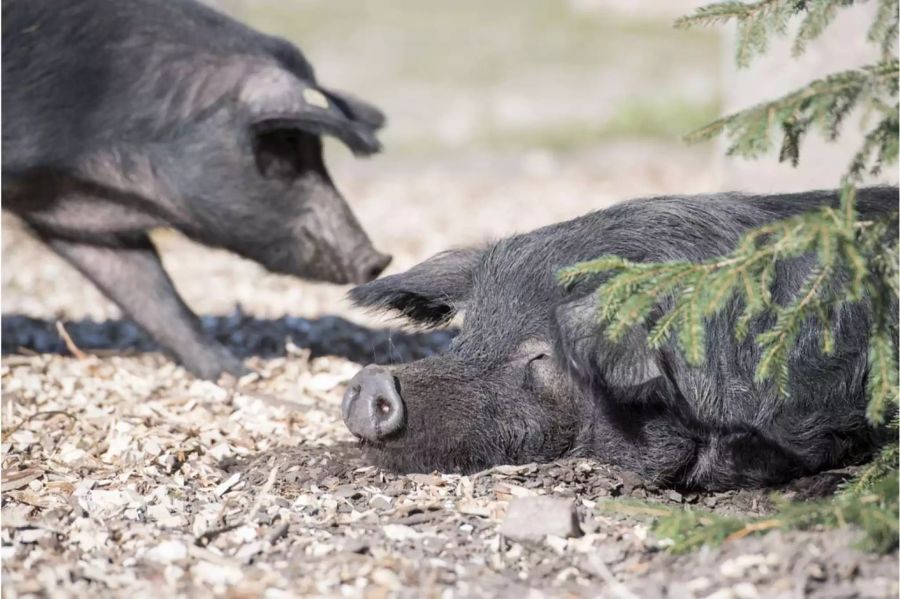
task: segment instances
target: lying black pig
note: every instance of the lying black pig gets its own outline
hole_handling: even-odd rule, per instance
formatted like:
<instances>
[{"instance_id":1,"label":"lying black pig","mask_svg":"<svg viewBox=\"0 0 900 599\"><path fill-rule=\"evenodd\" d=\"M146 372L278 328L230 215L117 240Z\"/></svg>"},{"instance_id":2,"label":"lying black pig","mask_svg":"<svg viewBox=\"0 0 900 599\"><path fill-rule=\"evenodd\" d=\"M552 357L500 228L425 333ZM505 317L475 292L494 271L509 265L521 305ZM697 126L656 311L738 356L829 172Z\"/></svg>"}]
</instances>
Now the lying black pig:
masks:
<instances>
[{"instance_id":1,"label":"lying black pig","mask_svg":"<svg viewBox=\"0 0 900 599\"><path fill-rule=\"evenodd\" d=\"M291 43L253 30L193 0L10 0L2 6L2 139L3 207L19 215L41 239L75 266L194 374L211 379L224 371L242 373L245 367L225 349L203 334L198 319L179 298L147 234L154 227L171 227L202 243L227 249L256 261L272 271L337 283L363 283L377 277L391 258L376 251L331 180L323 161L320 135L334 135L359 156L380 150L375 133L385 120L377 109L355 98L318 86L311 65Z\"/></svg>"},{"instance_id":2,"label":"lying black pig","mask_svg":"<svg viewBox=\"0 0 900 599\"><path fill-rule=\"evenodd\" d=\"M833 329L837 350L830 358L821 354L816 334L808 327L802 333L791 371L792 398L783 401L770 385L753 382L760 349L751 338L737 343L731 330L738 309L727 309L709 323L707 361L703 368L690 368L674 346L651 352L640 333L615 346L598 331L596 281L567 292L555 278L563 266L612 253L634 261L705 260L728 252L747 229L839 200L836 192L824 191L793 195L749 196L730 194L690 197L665 197L628 202L569 221L506 239L487 247L444 252L407 271L353 289L350 296L358 305L395 310L418 324L438 325L463 312L461 331L444 354L390 368L367 366L350 381L342 406L344 421L379 466L402 471L475 471L492 465L550 461L563 456L587 456L633 470L649 481L685 487L719 489L775 483L866 456L881 437L866 421L867 314L859 306L844 310ZM863 217L888 214L898 208L897 188L870 188L859 192L859 211ZM813 264L809 256L779 270L775 282L776 299L796 290Z\"/></svg>"}]
</instances>

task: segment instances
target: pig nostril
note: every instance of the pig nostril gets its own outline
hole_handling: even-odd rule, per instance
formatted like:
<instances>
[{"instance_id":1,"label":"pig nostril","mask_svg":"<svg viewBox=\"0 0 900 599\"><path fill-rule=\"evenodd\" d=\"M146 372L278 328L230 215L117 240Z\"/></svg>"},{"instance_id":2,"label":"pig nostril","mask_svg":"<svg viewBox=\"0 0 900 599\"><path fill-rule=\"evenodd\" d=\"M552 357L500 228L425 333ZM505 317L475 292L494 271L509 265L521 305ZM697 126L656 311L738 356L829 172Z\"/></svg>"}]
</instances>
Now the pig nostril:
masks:
<instances>
[{"instance_id":1,"label":"pig nostril","mask_svg":"<svg viewBox=\"0 0 900 599\"><path fill-rule=\"evenodd\" d=\"M384 397L380 396L376 398L375 406L377 413L383 416L387 416L391 412L392 408L391 404Z\"/></svg>"},{"instance_id":2,"label":"pig nostril","mask_svg":"<svg viewBox=\"0 0 900 599\"><path fill-rule=\"evenodd\" d=\"M366 270L364 274L365 281L371 281L377 278L382 271L383 271L383 267L379 265L373 265Z\"/></svg>"},{"instance_id":3,"label":"pig nostril","mask_svg":"<svg viewBox=\"0 0 900 599\"><path fill-rule=\"evenodd\" d=\"M361 389L361 385L355 385L348 390L347 394L348 398L352 401L356 399L359 395Z\"/></svg>"},{"instance_id":4,"label":"pig nostril","mask_svg":"<svg viewBox=\"0 0 900 599\"><path fill-rule=\"evenodd\" d=\"M391 256L383 254L379 254L363 268L361 273L364 282L367 282L376 279L384 270L392 260Z\"/></svg>"}]
</instances>

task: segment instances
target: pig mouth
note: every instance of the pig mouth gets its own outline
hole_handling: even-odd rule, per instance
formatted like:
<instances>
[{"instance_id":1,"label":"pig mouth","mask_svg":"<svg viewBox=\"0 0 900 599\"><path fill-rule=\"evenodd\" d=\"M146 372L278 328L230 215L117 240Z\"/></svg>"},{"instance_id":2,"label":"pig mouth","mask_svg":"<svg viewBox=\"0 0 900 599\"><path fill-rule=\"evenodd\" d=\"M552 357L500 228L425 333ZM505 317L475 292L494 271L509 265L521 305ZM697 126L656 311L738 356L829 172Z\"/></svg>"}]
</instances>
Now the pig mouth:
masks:
<instances>
[{"instance_id":1,"label":"pig mouth","mask_svg":"<svg viewBox=\"0 0 900 599\"><path fill-rule=\"evenodd\" d=\"M366 283L378 276L390 261L391 257L374 251L369 253L356 252L350 254L351 258L343 259L339 252L328 247L323 247L312 240L291 240L274 241L249 251L243 248L238 253L260 264L270 272L303 278L307 280L341 285Z\"/></svg>"},{"instance_id":2,"label":"pig mouth","mask_svg":"<svg viewBox=\"0 0 900 599\"><path fill-rule=\"evenodd\" d=\"M582 454L575 440L543 448L547 451L532 455L530 452L518 453L512 448L497 447L487 453L477 452L475 448L479 443L461 441L450 446L435 447L425 444L426 449L422 449L414 440L406 439L401 435L373 441L359 438L359 445L365 460L385 470L403 474L441 472L468 475L501 465L519 465L529 463L547 463L570 456L578 456Z\"/></svg>"},{"instance_id":3,"label":"pig mouth","mask_svg":"<svg viewBox=\"0 0 900 599\"><path fill-rule=\"evenodd\" d=\"M396 446L392 447L382 442L371 442L362 440L360 444L365 460L384 470L400 474L440 472L458 474L470 474L490 468L496 464L486 460L478 459L474 456L428 455L412 450L407 446Z\"/></svg>"},{"instance_id":4,"label":"pig mouth","mask_svg":"<svg viewBox=\"0 0 900 599\"><path fill-rule=\"evenodd\" d=\"M497 460L497 456L485 456L473 450L473 444L460 440L451 444L444 443L440 444L430 442L405 433L400 433L380 439L368 439L357 437L358 445L365 461L387 471L404 474L413 473L430 473L436 471L448 473L468 474L480 471L500 463L511 463L503 460Z\"/></svg>"}]
</instances>

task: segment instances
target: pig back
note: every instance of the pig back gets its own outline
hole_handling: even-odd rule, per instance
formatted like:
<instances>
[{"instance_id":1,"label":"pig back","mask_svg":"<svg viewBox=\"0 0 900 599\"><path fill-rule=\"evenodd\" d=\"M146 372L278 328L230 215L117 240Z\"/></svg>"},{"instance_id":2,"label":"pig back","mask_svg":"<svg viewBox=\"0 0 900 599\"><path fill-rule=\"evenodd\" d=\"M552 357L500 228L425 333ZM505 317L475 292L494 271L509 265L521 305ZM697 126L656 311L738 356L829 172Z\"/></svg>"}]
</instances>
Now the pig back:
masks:
<instances>
[{"instance_id":1,"label":"pig back","mask_svg":"<svg viewBox=\"0 0 900 599\"><path fill-rule=\"evenodd\" d=\"M3 3L2 151L4 176L16 176L35 169L49 170L66 169L82 158L118 146L132 147L176 137L182 128L203 117L227 100L249 67L261 60L278 62L301 76L312 76L312 71L298 50L286 42L261 34L192 0L143 0L58 2L51 0L14 0Z\"/></svg>"}]
</instances>

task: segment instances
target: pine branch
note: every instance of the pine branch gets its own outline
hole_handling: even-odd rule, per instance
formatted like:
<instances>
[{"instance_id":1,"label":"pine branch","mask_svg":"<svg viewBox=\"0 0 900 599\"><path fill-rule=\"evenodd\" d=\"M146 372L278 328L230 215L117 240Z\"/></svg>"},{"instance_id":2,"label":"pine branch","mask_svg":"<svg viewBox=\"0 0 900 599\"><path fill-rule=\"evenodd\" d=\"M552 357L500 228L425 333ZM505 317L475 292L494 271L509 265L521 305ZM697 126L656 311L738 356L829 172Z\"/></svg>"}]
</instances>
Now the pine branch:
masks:
<instances>
[{"instance_id":1,"label":"pine branch","mask_svg":"<svg viewBox=\"0 0 900 599\"><path fill-rule=\"evenodd\" d=\"M693 14L675 19L675 28L686 28L697 26L720 25L734 20L738 26L738 35L736 51L736 62L739 67L746 67L755 56L763 54L767 50L769 38L774 35L785 35L791 18L803 15L793 46L794 56L801 54L810 42L820 36L834 19L839 8L853 6L855 0L761 0L754 2L744 2L733 0L700 7ZM870 35L880 40L886 39L887 31L874 28Z\"/></svg>"},{"instance_id":2,"label":"pine branch","mask_svg":"<svg viewBox=\"0 0 900 599\"><path fill-rule=\"evenodd\" d=\"M867 390L869 397L869 402L867 408L867 416L870 422L877 425L883 424L892 412L895 416L900 405L898 371L898 354L896 344L891 333L890 316L886 314L885 308L879 305L870 328L869 353L868 357L869 373L867 384Z\"/></svg>"},{"instance_id":3,"label":"pine branch","mask_svg":"<svg viewBox=\"0 0 900 599\"><path fill-rule=\"evenodd\" d=\"M796 343L801 328L812 312L822 316L826 311L820 297L826 284L834 273L828 268L819 268L812 271L795 299L785 308L776 307L777 318L773 327L757 336L757 342L762 346L763 350L755 375L756 382L763 383L769 380L774 380L778 392L783 396L789 396L789 363L790 353ZM830 319L824 326L831 326Z\"/></svg>"},{"instance_id":4,"label":"pine branch","mask_svg":"<svg viewBox=\"0 0 900 599\"><path fill-rule=\"evenodd\" d=\"M898 157L898 137L897 133L900 122L898 115L900 104L895 104L885 115L872 130L866 134L862 147L853 158L847 176L850 181L859 182L867 172L877 176L884 165L895 162Z\"/></svg>"},{"instance_id":5,"label":"pine branch","mask_svg":"<svg viewBox=\"0 0 900 599\"><path fill-rule=\"evenodd\" d=\"M804 52L808 43L820 36L837 15L838 9L854 5L854 0L837 1L833 0L806 0L802 4L806 10L806 14L800 26L793 45L793 55L798 56Z\"/></svg>"},{"instance_id":6,"label":"pine branch","mask_svg":"<svg viewBox=\"0 0 900 599\"><path fill-rule=\"evenodd\" d=\"M900 22L900 4L895 0L878 0L878 9L874 20L867 36L868 41L879 44L882 55L882 61L888 61L893 57L898 35L898 22Z\"/></svg>"},{"instance_id":7,"label":"pine branch","mask_svg":"<svg viewBox=\"0 0 900 599\"><path fill-rule=\"evenodd\" d=\"M812 82L806 86L773 101L760 104L717 120L688 134L685 139L690 143L706 140L725 132L731 143L726 153L754 159L771 150L770 134L773 128L780 126L783 133L780 155L780 161L789 161L796 165L799 160L799 143L813 124L818 124L828 139L835 139L844 118L853 108L861 104L880 108L884 106L883 97L896 96L900 68L897 59L863 68L841 72ZM897 158L896 134L896 112L887 114L871 134L854 165L860 163L856 170L864 169L872 152L878 150L876 164L881 165Z\"/></svg>"},{"instance_id":8,"label":"pine branch","mask_svg":"<svg viewBox=\"0 0 900 599\"><path fill-rule=\"evenodd\" d=\"M737 540L746 536L776 529L809 529L821 527L832 528L854 525L863 530L860 544L863 548L882 553L887 553L897 548L900 531L897 488L898 479L896 467L886 475L868 482L856 493L844 493L831 499L808 502L792 502L776 499L778 510L774 515L750 519L721 515L707 510L677 507L647 502L627 502L612 500L599 504L597 508L606 513L624 513L655 518L652 528L655 535L668 541L668 550L673 553L683 553L707 546L714 546ZM895 446L893 453L885 451L886 460L896 463L897 455Z\"/></svg>"},{"instance_id":9,"label":"pine branch","mask_svg":"<svg viewBox=\"0 0 900 599\"><path fill-rule=\"evenodd\" d=\"M695 26L703 26L720 25L732 20L741 21L754 18L758 18L768 11L781 10L791 2L783 0L764 0L749 3L738 0L731 0L703 6L696 8L694 14L680 17L674 23L675 27L684 29Z\"/></svg>"},{"instance_id":10,"label":"pine branch","mask_svg":"<svg viewBox=\"0 0 900 599\"><path fill-rule=\"evenodd\" d=\"M896 474L900 465L900 446L896 441L883 448L871 462L865 465L858 475L842 487L842 492L850 494L860 494L871 491L874 486L878 485L879 481ZM899 428L896 418L890 428L895 431Z\"/></svg>"}]
</instances>

